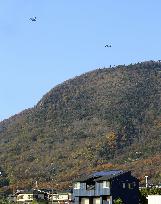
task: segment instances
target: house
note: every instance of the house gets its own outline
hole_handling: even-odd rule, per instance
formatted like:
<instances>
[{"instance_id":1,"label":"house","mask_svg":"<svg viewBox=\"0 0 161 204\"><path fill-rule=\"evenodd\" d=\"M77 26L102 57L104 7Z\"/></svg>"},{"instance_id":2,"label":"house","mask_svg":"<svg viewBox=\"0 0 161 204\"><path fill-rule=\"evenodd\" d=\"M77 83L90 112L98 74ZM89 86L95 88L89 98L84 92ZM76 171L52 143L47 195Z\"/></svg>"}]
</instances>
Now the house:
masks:
<instances>
[{"instance_id":1,"label":"house","mask_svg":"<svg viewBox=\"0 0 161 204\"><path fill-rule=\"evenodd\" d=\"M9 202L10 203L15 203L17 201L17 197L14 195L10 194L10 196L9 194L7 198Z\"/></svg>"},{"instance_id":2,"label":"house","mask_svg":"<svg viewBox=\"0 0 161 204\"><path fill-rule=\"evenodd\" d=\"M31 204L33 200L33 192L31 191L32 192L27 192L23 191L25 192L19 192L17 195L16 202L20 204L20 203L27 204Z\"/></svg>"},{"instance_id":3,"label":"house","mask_svg":"<svg viewBox=\"0 0 161 204\"><path fill-rule=\"evenodd\" d=\"M48 189L34 189L33 192L33 196L34 200L39 201L37 202L42 201L48 201L52 190Z\"/></svg>"},{"instance_id":4,"label":"house","mask_svg":"<svg viewBox=\"0 0 161 204\"><path fill-rule=\"evenodd\" d=\"M148 195L147 200L148 198L148 204L161 204L161 195Z\"/></svg>"},{"instance_id":5,"label":"house","mask_svg":"<svg viewBox=\"0 0 161 204\"><path fill-rule=\"evenodd\" d=\"M118 198L122 199L123 203L126 204L138 204L139 202L139 183L138 179L131 175L131 172L129 171L126 172L121 170L111 170L109 171L103 171L94 173L88 176L85 176L76 180L75 181L73 187L73 199L75 204L80 204L78 203L85 204L113 204L115 199L119 199Z\"/></svg>"},{"instance_id":6,"label":"house","mask_svg":"<svg viewBox=\"0 0 161 204\"><path fill-rule=\"evenodd\" d=\"M66 204L67 204L71 203L72 199L72 194L69 192L56 192L58 193L51 194L50 199L51 202L53 199L53 203Z\"/></svg>"},{"instance_id":7,"label":"house","mask_svg":"<svg viewBox=\"0 0 161 204\"><path fill-rule=\"evenodd\" d=\"M17 203L22 204L20 203L27 204L31 204L33 200L40 202L43 201L44 203L48 201L49 199L50 191L46 189L34 189L30 191L22 190L17 190L13 195L9 195L8 198L9 202Z\"/></svg>"}]
</instances>

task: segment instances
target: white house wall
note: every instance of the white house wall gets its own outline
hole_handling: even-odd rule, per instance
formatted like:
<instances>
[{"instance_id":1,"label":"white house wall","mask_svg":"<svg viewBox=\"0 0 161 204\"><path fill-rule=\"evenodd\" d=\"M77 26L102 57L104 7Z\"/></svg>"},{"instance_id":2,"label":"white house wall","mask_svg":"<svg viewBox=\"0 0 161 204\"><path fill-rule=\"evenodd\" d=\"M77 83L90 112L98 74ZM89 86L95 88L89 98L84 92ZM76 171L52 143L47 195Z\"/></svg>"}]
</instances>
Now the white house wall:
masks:
<instances>
[{"instance_id":1,"label":"white house wall","mask_svg":"<svg viewBox=\"0 0 161 204\"><path fill-rule=\"evenodd\" d=\"M161 195L148 195L147 200L148 198L148 204L161 204Z\"/></svg>"}]
</instances>

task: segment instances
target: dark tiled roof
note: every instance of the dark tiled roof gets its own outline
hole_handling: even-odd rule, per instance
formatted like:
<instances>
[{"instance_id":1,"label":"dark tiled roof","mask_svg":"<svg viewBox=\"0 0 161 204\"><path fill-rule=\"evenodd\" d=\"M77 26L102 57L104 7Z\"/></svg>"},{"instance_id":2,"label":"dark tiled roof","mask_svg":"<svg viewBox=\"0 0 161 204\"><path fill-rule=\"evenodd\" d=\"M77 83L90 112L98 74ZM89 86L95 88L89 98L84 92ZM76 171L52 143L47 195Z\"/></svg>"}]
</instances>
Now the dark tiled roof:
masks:
<instances>
[{"instance_id":1,"label":"dark tiled roof","mask_svg":"<svg viewBox=\"0 0 161 204\"><path fill-rule=\"evenodd\" d=\"M120 170L109 170L111 171L106 171L96 172L92 174L91 174L88 176L84 176L75 180L75 181L84 182L88 180L92 179L96 181L106 180L111 179L117 176L121 175L125 173L127 173L127 172Z\"/></svg>"},{"instance_id":2,"label":"dark tiled roof","mask_svg":"<svg viewBox=\"0 0 161 204\"><path fill-rule=\"evenodd\" d=\"M97 177L98 176L107 176L116 175L124 172L121 170L111 170L109 171L104 171L93 173L92 175Z\"/></svg>"},{"instance_id":3,"label":"dark tiled roof","mask_svg":"<svg viewBox=\"0 0 161 204\"><path fill-rule=\"evenodd\" d=\"M21 191L14 193L17 194L33 194L33 191L31 190L29 191Z\"/></svg>"}]
</instances>

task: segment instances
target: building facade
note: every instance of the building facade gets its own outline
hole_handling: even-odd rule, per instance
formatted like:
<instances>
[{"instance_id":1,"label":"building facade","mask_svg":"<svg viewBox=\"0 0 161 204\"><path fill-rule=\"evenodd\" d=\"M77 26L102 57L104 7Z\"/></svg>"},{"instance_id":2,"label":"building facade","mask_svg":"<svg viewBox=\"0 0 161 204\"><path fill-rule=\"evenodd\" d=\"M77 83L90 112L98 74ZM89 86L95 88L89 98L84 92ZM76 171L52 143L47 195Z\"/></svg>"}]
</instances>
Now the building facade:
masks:
<instances>
[{"instance_id":1,"label":"building facade","mask_svg":"<svg viewBox=\"0 0 161 204\"><path fill-rule=\"evenodd\" d=\"M31 203L33 200L33 192L20 192L17 196L16 202L20 204L23 204L21 203L26 204L31 204Z\"/></svg>"},{"instance_id":2,"label":"building facade","mask_svg":"<svg viewBox=\"0 0 161 204\"><path fill-rule=\"evenodd\" d=\"M83 177L78 179L74 182L73 189L73 199L75 204L113 204L115 199L120 199L122 200L124 204L138 204L139 202L139 183L138 179L131 175L131 172L126 172L117 170L113 170L111 171L103 171L94 173L88 176Z\"/></svg>"}]
</instances>

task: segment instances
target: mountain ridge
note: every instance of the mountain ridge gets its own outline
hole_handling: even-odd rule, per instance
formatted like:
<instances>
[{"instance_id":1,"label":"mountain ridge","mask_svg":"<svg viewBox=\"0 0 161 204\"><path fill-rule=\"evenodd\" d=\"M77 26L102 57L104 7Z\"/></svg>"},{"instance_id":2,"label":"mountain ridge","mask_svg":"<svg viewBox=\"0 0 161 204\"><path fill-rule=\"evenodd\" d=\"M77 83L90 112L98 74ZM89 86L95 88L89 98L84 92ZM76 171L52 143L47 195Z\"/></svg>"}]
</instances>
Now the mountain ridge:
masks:
<instances>
[{"instance_id":1,"label":"mountain ridge","mask_svg":"<svg viewBox=\"0 0 161 204\"><path fill-rule=\"evenodd\" d=\"M149 61L126 66L122 65L112 68L106 68L94 70L72 79L68 80L52 89L46 94L42 98L34 107L26 110L6 120L0 122L0 159L1 163L0 168L4 170L11 185L20 182L29 185L36 179L44 185L49 185L52 176L57 183L69 184L74 177L86 173L107 168L121 168L131 170L142 180L144 176L143 171L151 176L152 182L158 182L161 176L159 171L152 166L151 161L161 170L159 155L161 155L161 144L160 140L161 126L160 118L161 114L161 93L160 89L161 81L161 62ZM143 163L147 161L147 166Z\"/></svg>"}]
</instances>

